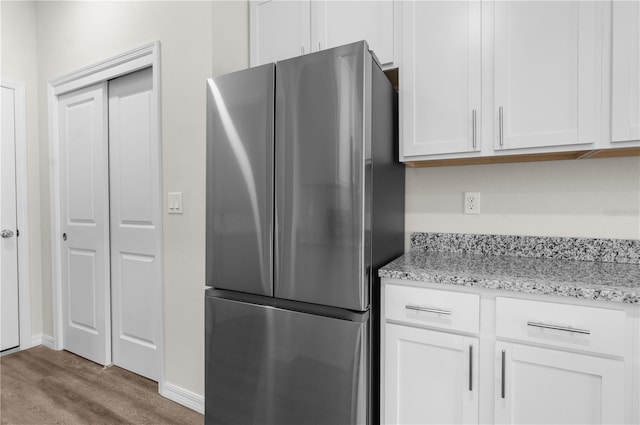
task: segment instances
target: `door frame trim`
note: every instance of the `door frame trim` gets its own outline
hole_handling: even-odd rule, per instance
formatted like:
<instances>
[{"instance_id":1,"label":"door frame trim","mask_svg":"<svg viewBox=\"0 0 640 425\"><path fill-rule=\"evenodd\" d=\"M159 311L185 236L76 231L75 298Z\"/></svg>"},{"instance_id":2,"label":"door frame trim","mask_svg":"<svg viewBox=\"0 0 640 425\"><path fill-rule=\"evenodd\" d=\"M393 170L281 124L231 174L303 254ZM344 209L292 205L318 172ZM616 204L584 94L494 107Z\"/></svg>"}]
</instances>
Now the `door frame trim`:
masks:
<instances>
[{"instance_id":1,"label":"door frame trim","mask_svg":"<svg viewBox=\"0 0 640 425\"><path fill-rule=\"evenodd\" d=\"M63 350L62 288L61 265L62 246L59 239L61 210L60 199L60 185L58 119L58 96L85 87L110 80L148 67L152 67L152 126L159 149L159 171L160 192L159 201L160 221L159 226L162 230L163 204L161 104L160 42L156 41L96 63L48 81L49 155L50 201L51 227L50 238L52 259L51 264L53 322L53 349ZM158 316L155 321L159 326L158 332L159 362L159 383L164 382L165 371L164 356L164 285L163 236L160 230L160 250L158 258L161 270L157 303Z\"/></svg>"},{"instance_id":2,"label":"door frame trim","mask_svg":"<svg viewBox=\"0 0 640 425\"><path fill-rule=\"evenodd\" d=\"M28 176L27 140L26 123L26 91L25 84L7 80L1 80L0 86L14 91L15 145L16 198L16 212L17 228L20 232L18 243L18 286L19 308L19 351L32 347L31 302L29 239L30 238L29 223Z\"/></svg>"}]
</instances>

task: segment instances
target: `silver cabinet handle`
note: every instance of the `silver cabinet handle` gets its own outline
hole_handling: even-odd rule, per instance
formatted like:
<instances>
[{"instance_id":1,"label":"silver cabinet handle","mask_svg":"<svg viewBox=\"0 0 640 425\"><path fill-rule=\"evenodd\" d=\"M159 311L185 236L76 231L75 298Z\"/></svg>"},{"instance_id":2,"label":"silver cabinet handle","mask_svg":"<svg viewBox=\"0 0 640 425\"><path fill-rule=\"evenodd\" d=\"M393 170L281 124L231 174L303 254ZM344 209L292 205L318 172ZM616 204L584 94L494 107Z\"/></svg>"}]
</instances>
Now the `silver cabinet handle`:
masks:
<instances>
[{"instance_id":1,"label":"silver cabinet handle","mask_svg":"<svg viewBox=\"0 0 640 425\"><path fill-rule=\"evenodd\" d=\"M453 311L449 310L444 310L432 308L418 306L416 305L406 305L405 308L409 310L419 311L437 314L447 315L451 315Z\"/></svg>"},{"instance_id":2,"label":"silver cabinet handle","mask_svg":"<svg viewBox=\"0 0 640 425\"><path fill-rule=\"evenodd\" d=\"M501 398L505 400L506 375L505 371L506 355L505 350L502 350L501 355Z\"/></svg>"},{"instance_id":3,"label":"silver cabinet handle","mask_svg":"<svg viewBox=\"0 0 640 425\"><path fill-rule=\"evenodd\" d=\"M3 238L11 238L14 234L14 232L12 230L8 229L4 229L0 232L0 236Z\"/></svg>"},{"instance_id":4,"label":"silver cabinet handle","mask_svg":"<svg viewBox=\"0 0 640 425\"><path fill-rule=\"evenodd\" d=\"M318 42L318 51L322 50L321 49L321 44L322 43Z\"/></svg>"},{"instance_id":5,"label":"silver cabinet handle","mask_svg":"<svg viewBox=\"0 0 640 425\"><path fill-rule=\"evenodd\" d=\"M504 125L503 112L503 108L501 105L499 108L499 143L501 147L503 146L504 142Z\"/></svg>"},{"instance_id":6,"label":"silver cabinet handle","mask_svg":"<svg viewBox=\"0 0 640 425\"><path fill-rule=\"evenodd\" d=\"M542 328L567 332L583 334L590 335L590 331L585 329L574 328L570 327L547 324L539 322L527 322L527 326Z\"/></svg>"},{"instance_id":7,"label":"silver cabinet handle","mask_svg":"<svg viewBox=\"0 0 640 425\"><path fill-rule=\"evenodd\" d=\"M469 345L469 383L468 387L469 391L473 391L473 377L472 379L473 372L473 345Z\"/></svg>"},{"instance_id":8,"label":"silver cabinet handle","mask_svg":"<svg viewBox=\"0 0 640 425\"><path fill-rule=\"evenodd\" d=\"M476 140L477 136L476 133L476 109L473 109L472 112L472 145L475 150L477 144Z\"/></svg>"},{"instance_id":9,"label":"silver cabinet handle","mask_svg":"<svg viewBox=\"0 0 640 425\"><path fill-rule=\"evenodd\" d=\"M305 53L305 51L304 46L301 46L301 55L304 55Z\"/></svg>"}]
</instances>

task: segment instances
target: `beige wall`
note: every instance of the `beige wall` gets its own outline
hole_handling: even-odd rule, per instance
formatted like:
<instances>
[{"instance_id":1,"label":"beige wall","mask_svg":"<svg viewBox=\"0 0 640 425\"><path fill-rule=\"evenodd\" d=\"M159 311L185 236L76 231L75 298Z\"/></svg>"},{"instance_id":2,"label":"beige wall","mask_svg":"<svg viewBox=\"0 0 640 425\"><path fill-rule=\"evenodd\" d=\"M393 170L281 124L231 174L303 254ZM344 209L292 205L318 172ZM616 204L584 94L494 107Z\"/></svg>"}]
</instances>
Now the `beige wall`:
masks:
<instances>
[{"instance_id":1,"label":"beige wall","mask_svg":"<svg viewBox=\"0 0 640 425\"><path fill-rule=\"evenodd\" d=\"M640 159L636 157L621 158L447 167L412 169L407 167L406 216L406 232L419 231L486 234L495 234L640 239ZM465 191L481 193L481 215L463 215L463 195Z\"/></svg>"},{"instance_id":2,"label":"beige wall","mask_svg":"<svg viewBox=\"0 0 640 425\"><path fill-rule=\"evenodd\" d=\"M249 30L248 32L249 19L248 2L244 0L237 0L233 1L213 1L213 64L212 75L216 76L246 68L249 66Z\"/></svg>"},{"instance_id":3,"label":"beige wall","mask_svg":"<svg viewBox=\"0 0 640 425\"><path fill-rule=\"evenodd\" d=\"M32 335L39 336L42 332L43 321L42 296L41 255L42 242L41 238L40 179L39 146L37 73L36 6L34 2L11 2L1 1L0 6L1 23L0 28L0 79L25 84L26 106L27 169L29 232L29 276L31 284L31 317Z\"/></svg>"}]
</instances>

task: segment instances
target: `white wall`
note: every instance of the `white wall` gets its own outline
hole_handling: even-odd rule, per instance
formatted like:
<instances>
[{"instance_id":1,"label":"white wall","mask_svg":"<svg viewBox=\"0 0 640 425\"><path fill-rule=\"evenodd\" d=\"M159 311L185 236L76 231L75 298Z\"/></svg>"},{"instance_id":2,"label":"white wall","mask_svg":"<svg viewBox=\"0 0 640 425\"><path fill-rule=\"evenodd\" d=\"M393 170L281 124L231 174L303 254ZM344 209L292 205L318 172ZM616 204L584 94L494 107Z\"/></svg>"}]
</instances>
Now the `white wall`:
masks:
<instances>
[{"instance_id":1,"label":"white wall","mask_svg":"<svg viewBox=\"0 0 640 425\"><path fill-rule=\"evenodd\" d=\"M406 233L414 231L464 233L640 239L640 157L504 164L407 169L406 212ZM463 195L464 191L481 192L481 215L463 215Z\"/></svg>"},{"instance_id":2,"label":"white wall","mask_svg":"<svg viewBox=\"0 0 640 425\"><path fill-rule=\"evenodd\" d=\"M41 250L40 177L38 113L37 67L36 42L36 2L10 2L2 1L0 5L1 22L0 27L0 79L25 84L26 105L27 169L29 232L29 271L31 286L30 296L31 300L31 319L32 335L38 337L42 332L43 321L42 312Z\"/></svg>"},{"instance_id":3,"label":"white wall","mask_svg":"<svg viewBox=\"0 0 640 425\"><path fill-rule=\"evenodd\" d=\"M246 68L249 66L249 20L248 1L244 0L226 1L221 1L217 0L213 2L213 64L212 75L216 76Z\"/></svg>"},{"instance_id":4,"label":"white wall","mask_svg":"<svg viewBox=\"0 0 640 425\"><path fill-rule=\"evenodd\" d=\"M138 2L37 2L37 25L40 95L40 157L42 165L43 251L43 272L45 276L44 307L44 333L52 334L50 279L49 200L48 133L46 86L49 80L156 40L161 41L163 192L182 191L184 215L164 215L165 355L165 381L200 395L204 394L204 308L205 146L205 82L215 68L220 72L247 67L247 8L244 2L236 4L178 1ZM214 20L214 12L225 15Z\"/></svg>"}]
</instances>

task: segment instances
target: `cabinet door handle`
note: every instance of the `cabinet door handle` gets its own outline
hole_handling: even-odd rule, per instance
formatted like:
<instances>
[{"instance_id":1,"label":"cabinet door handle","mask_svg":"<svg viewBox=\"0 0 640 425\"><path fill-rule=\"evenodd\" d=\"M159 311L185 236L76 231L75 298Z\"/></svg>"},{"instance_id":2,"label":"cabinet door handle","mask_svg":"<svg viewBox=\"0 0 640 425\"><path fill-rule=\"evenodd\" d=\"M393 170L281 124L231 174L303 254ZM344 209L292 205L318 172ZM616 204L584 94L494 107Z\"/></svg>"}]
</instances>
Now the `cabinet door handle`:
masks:
<instances>
[{"instance_id":1,"label":"cabinet door handle","mask_svg":"<svg viewBox=\"0 0 640 425\"><path fill-rule=\"evenodd\" d=\"M505 350L502 350L501 355L501 398L505 400L505 385L506 375L505 371L506 355Z\"/></svg>"},{"instance_id":2,"label":"cabinet door handle","mask_svg":"<svg viewBox=\"0 0 640 425\"><path fill-rule=\"evenodd\" d=\"M322 50L321 48L321 44L319 41L318 43L318 51Z\"/></svg>"},{"instance_id":3,"label":"cabinet door handle","mask_svg":"<svg viewBox=\"0 0 640 425\"><path fill-rule=\"evenodd\" d=\"M504 142L504 123L503 112L503 108L501 105L499 108L499 143L501 147L503 146Z\"/></svg>"},{"instance_id":4,"label":"cabinet door handle","mask_svg":"<svg viewBox=\"0 0 640 425\"><path fill-rule=\"evenodd\" d=\"M476 140L477 136L476 125L476 109L472 109L472 145L475 150L477 144Z\"/></svg>"},{"instance_id":5,"label":"cabinet door handle","mask_svg":"<svg viewBox=\"0 0 640 425\"><path fill-rule=\"evenodd\" d=\"M445 310L432 308L418 306L416 305L406 305L405 308L409 310L419 311L437 314L447 315L451 315L453 311L449 310Z\"/></svg>"},{"instance_id":6,"label":"cabinet door handle","mask_svg":"<svg viewBox=\"0 0 640 425\"><path fill-rule=\"evenodd\" d=\"M566 332L583 334L590 335L590 331L586 329L574 328L570 327L562 326L547 324L539 322L531 322L527 322L527 326L535 327L554 330L562 331Z\"/></svg>"},{"instance_id":7,"label":"cabinet door handle","mask_svg":"<svg viewBox=\"0 0 640 425\"><path fill-rule=\"evenodd\" d=\"M469 391L473 391L473 345L469 345Z\"/></svg>"},{"instance_id":8,"label":"cabinet door handle","mask_svg":"<svg viewBox=\"0 0 640 425\"><path fill-rule=\"evenodd\" d=\"M304 46L301 46L301 55L304 55L305 53L305 51Z\"/></svg>"}]
</instances>

